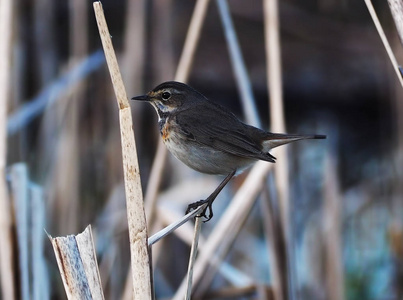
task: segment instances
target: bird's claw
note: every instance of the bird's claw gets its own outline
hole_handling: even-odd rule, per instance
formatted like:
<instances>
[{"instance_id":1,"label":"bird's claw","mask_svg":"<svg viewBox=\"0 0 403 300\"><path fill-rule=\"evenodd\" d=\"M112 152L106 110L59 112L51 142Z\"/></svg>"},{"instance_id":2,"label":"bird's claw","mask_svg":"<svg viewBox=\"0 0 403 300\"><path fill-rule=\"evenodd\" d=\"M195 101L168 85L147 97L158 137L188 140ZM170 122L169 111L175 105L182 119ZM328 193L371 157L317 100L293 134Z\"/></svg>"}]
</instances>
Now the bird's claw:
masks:
<instances>
[{"instance_id":1,"label":"bird's claw","mask_svg":"<svg viewBox=\"0 0 403 300\"><path fill-rule=\"evenodd\" d=\"M213 216L212 204L207 198L206 200L202 200L189 204L186 211L186 214L206 203L208 203L208 204L199 215L195 216L198 217L203 217L207 219L202 222L204 223L208 222ZM209 210L208 217L206 214L207 210Z\"/></svg>"}]
</instances>

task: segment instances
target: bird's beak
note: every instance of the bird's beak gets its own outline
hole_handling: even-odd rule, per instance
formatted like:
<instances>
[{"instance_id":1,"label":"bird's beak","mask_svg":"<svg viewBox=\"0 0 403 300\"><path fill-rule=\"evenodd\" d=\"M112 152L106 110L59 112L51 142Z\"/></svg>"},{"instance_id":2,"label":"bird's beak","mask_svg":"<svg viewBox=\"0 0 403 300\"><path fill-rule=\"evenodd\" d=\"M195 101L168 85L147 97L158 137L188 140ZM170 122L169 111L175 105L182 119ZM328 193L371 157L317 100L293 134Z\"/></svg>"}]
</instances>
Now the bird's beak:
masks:
<instances>
[{"instance_id":1,"label":"bird's beak","mask_svg":"<svg viewBox=\"0 0 403 300\"><path fill-rule=\"evenodd\" d=\"M146 101L150 101L150 97L147 95L139 95L141 96L136 96L131 98L131 100Z\"/></svg>"}]
</instances>

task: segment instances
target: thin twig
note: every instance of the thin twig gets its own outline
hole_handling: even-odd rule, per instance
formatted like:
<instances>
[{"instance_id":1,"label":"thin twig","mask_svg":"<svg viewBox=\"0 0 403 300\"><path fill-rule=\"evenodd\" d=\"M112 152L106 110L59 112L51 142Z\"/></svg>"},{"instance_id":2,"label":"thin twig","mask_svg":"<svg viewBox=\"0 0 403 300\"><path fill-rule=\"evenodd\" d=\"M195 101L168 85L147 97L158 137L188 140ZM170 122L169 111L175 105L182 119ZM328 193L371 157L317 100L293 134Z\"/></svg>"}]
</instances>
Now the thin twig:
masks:
<instances>
[{"instance_id":1,"label":"thin twig","mask_svg":"<svg viewBox=\"0 0 403 300\"><path fill-rule=\"evenodd\" d=\"M364 0L368 9L372 19L385 48L391 62L394 70L402 87L403 87L403 78L399 70L399 66L388 41L376 13L371 1L369 0Z\"/></svg>"},{"instance_id":2,"label":"thin twig","mask_svg":"<svg viewBox=\"0 0 403 300\"><path fill-rule=\"evenodd\" d=\"M128 225L130 241L132 275L134 290L134 297L137 299L152 299L151 283L150 262L147 244L147 230L141 186L139 169L133 129L133 125L130 107L125 88L122 79L103 11L102 6L100 2L93 3L100 35L104 50L113 85L119 108L122 145L122 151L125 185Z\"/></svg>"},{"instance_id":3,"label":"thin twig","mask_svg":"<svg viewBox=\"0 0 403 300\"><path fill-rule=\"evenodd\" d=\"M192 286L193 273L193 269L194 263L196 258L198 245L202 222L201 218L196 218L194 228L194 236L190 254L188 269L187 278L187 286L185 299L188 300L192 299L191 298Z\"/></svg>"},{"instance_id":4,"label":"thin twig","mask_svg":"<svg viewBox=\"0 0 403 300\"><path fill-rule=\"evenodd\" d=\"M231 284L236 286L240 286L246 284L253 284L253 279L244 273L224 261L219 266L219 273ZM193 241L192 232L194 232L194 228L190 223L185 223L181 228L177 229L173 232L176 236L186 244L191 246ZM159 207L158 214L158 220L161 220L163 222L175 222L180 217L175 211L171 211L165 207ZM202 251L203 247L205 243L205 239L201 235L199 238L199 252ZM215 255L212 257L212 261L220 261ZM155 250L153 245L153 256L154 258Z\"/></svg>"},{"instance_id":5,"label":"thin twig","mask_svg":"<svg viewBox=\"0 0 403 300\"><path fill-rule=\"evenodd\" d=\"M152 236L148 239L148 246L152 245L167 235L171 233L189 220L193 218L198 214L202 212L202 211L206 206L207 204L200 206L196 209L187 214L177 221L169 225Z\"/></svg>"},{"instance_id":6,"label":"thin twig","mask_svg":"<svg viewBox=\"0 0 403 300\"><path fill-rule=\"evenodd\" d=\"M247 217L255 201L257 194L262 187L265 176L274 165L266 162L259 161L255 165L233 199L215 227L214 231L210 235L198 257L194 267L194 275L193 284L197 285L203 276L204 271L210 263L213 256L216 255L223 257L226 252L229 248ZM173 299L176 300L183 299L186 287L186 280L183 280Z\"/></svg>"}]
</instances>

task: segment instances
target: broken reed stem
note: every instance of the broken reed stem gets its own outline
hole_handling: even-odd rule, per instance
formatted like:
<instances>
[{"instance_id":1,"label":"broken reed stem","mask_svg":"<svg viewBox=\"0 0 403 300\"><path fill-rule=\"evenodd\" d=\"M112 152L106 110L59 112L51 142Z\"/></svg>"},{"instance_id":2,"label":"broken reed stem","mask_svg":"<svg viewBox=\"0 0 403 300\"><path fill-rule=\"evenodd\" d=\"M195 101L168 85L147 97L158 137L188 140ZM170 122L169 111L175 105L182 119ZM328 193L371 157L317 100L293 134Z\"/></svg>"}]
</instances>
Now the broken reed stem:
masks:
<instances>
[{"instance_id":1,"label":"broken reed stem","mask_svg":"<svg viewBox=\"0 0 403 300\"><path fill-rule=\"evenodd\" d=\"M201 30L205 17L209 1L210 0L197 0L185 41L184 45L175 76L175 81L186 82L188 78L192 64L194 55L200 36ZM147 215L150 219L147 224L151 226L154 217L158 190L160 186L163 170L165 163L167 154L167 150L162 141L160 138L157 150L153 163L146 192L145 200L145 204L147 208Z\"/></svg>"},{"instance_id":2,"label":"broken reed stem","mask_svg":"<svg viewBox=\"0 0 403 300\"><path fill-rule=\"evenodd\" d=\"M68 299L104 299L95 251L91 226L89 225L83 232L75 236L71 235L64 237L58 237L54 238L48 235L53 247L62 279Z\"/></svg>"},{"instance_id":3,"label":"broken reed stem","mask_svg":"<svg viewBox=\"0 0 403 300\"><path fill-rule=\"evenodd\" d=\"M141 186L137 154L134 137L132 117L129 104L114 50L102 7L101 2L94 2L93 5L101 39L113 85L119 108L120 125L122 144L122 151L124 174L127 209L128 225L130 242L132 274L134 294L135 299L152 299L150 261L147 243L147 230Z\"/></svg>"},{"instance_id":4,"label":"broken reed stem","mask_svg":"<svg viewBox=\"0 0 403 300\"><path fill-rule=\"evenodd\" d=\"M376 13L371 1L369 0L364 0L368 9L368 10L377 30L380 37L382 41L393 67L394 70L402 87L403 87L403 81L402 74L400 73L398 64L393 52L387 39Z\"/></svg>"},{"instance_id":5,"label":"broken reed stem","mask_svg":"<svg viewBox=\"0 0 403 300\"><path fill-rule=\"evenodd\" d=\"M10 87L11 69L11 58L13 23L13 10L14 0L0 0L0 35L1 39L0 46L0 238L1 242L0 249L0 256L1 290L2 298L13 300L16 296L15 288L16 284L15 280L16 276L13 264L15 250L13 246L11 210L7 189L5 174L7 151L7 136L6 132L7 124L7 111Z\"/></svg>"},{"instance_id":6,"label":"broken reed stem","mask_svg":"<svg viewBox=\"0 0 403 300\"><path fill-rule=\"evenodd\" d=\"M187 278L187 287L185 299L190 300L191 298L192 286L193 272L193 268L197 253L199 238L201 229L202 221L200 217L195 218L194 232L194 236L190 254L188 269Z\"/></svg>"}]
</instances>

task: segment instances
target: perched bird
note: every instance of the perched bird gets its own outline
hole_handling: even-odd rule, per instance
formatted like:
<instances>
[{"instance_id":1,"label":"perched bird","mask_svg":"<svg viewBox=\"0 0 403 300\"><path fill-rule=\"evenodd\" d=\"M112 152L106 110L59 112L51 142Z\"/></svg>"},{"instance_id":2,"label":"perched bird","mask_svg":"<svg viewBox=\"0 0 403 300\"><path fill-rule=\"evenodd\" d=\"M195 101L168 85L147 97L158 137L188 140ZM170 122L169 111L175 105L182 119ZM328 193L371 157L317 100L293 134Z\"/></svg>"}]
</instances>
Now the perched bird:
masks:
<instances>
[{"instance_id":1,"label":"perched bird","mask_svg":"<svg viewBox=\"0 0 403 300\"><path fill-rule=\"evenodd\" d=\"M203 204L208 203L201 215L209 220L213 217L212 204L217 195L233 176L240 173L256 161L262 160L274 163L276 159L268 152L277 146L304 139L325 139L325 135L295 135L271 133L243 123L225 107L211 101L191 87L183 83L170 81L159 85L145 95L133 97L132 100L147 101L154 107L158 115L160 132L164 143L174 156L191 168L202 173L226 175L226 177L212 194L206 199L191 204L187 207L187 212ZM208 208L209 215L205 216Z\"/></svg>"}]
</instances>

